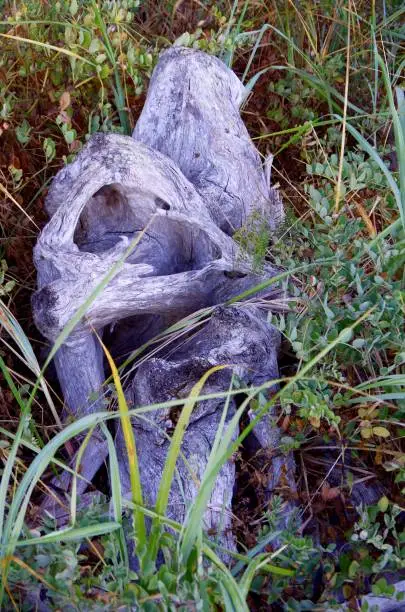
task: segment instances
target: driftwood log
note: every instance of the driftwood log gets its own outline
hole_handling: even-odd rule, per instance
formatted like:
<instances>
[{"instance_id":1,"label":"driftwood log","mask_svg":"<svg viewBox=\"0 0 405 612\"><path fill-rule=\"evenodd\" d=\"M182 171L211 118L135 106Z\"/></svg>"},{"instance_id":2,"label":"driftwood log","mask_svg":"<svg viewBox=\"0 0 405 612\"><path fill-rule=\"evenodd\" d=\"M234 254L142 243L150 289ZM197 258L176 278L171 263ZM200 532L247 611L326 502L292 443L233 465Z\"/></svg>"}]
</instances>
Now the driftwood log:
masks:
<instances>
[{"instance_id":1,"label":"driftwood log","mask_svg":"<svg viewBox=\"0 0 405 612\"><path fill-rule=\"evenodd\" d=\"M65 416L79 417L100 408L105 373L101 348L93 330L106 337L116 357L134 350L177 320L203 307L218 305L206 326L170 347L169 351L145 362L131 378L126 396L134 407L185 396L206 370L217 363L231 365L245 386L277 378L278 332L266 322L266 311L252 304L221 306L226 300L276 274L266 262L258 275L231 235L246 223L252 213L259 213L272 230L282 219L282 204L277 192L268 185L261 161L239 114L245 90L236 75L217 59L197 51L175 47L163 53L153 74L145 106L131 138L114 134L93 136L74 162L62 169L54 179L45 205L51 218L40 235L33 255L38 274L38 289L32 301L35 322L42 334L52 343L118 261L123 261L116 273L92 302L54 358L65 401ZM169 511L171 517L181 521L188 503L194 498L222 414L223 400L201 402L194 413L182 449L189 467L179 460L177 481L172 488ZM133 418L146 503L153 506L168 446L165 434L170 434L175 416L167 411L152 412L148 422ZM270 416L260 422L248 440L255 454L260 449L267 455L268 497L277 486L282 475L293 484L293 463L276 453L279 433ZM206 517L207 527L221 528L220 541L232 549L231 518L235 471L231 461L224 466L213 491ZM95 432L82 458L81 474L90 482L108 454L106 444L100 432ZM129 490L126 454L120 429L116 438L124 493ZM211 377L205 390L211 392L227 390L230 380L230 368ZM67 488L70 478L63 473L57 485ZM229 418L235 410L235 402L229 406ZM80 480L79 491L85 491L86 483ZM135 249L127 249L137 237Z\"/></svg>"}]
</instances>

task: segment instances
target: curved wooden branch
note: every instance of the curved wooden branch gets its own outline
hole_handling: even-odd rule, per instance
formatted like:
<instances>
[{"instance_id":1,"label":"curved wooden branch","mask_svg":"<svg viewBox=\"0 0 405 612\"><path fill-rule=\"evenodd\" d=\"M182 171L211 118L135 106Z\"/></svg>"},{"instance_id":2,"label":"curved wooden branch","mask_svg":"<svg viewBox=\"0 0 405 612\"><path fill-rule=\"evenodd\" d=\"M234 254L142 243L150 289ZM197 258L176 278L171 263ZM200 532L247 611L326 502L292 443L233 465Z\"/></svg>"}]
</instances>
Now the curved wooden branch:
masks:
<instances>
[{"instance_id":1,"label":"curved wooden branch","mask_svg":"<svg viewBox=\"0 0 405 612\"><path fill-rule=\"evenodd\" d=\"M134 138L169 156L192 183L208 207L217 225L229 234L241 227L252 212L257 211L265 218L273 230L283 217L283 207L278 193L267 184L259 155L240 116L240 106L244 98L244 87L235 74L218 59L199 51L180 47L173 47L162 54L152 77L144 107L133 134Z\"/></svg>"},{"instance_id":2,"label":"curved wooden branch","mask_svg":"<svg viewBox=\"0 0 405 612\"><path fill-rule=\"evenodd\" d=\"M109 326L127 330L132 348L161 331L165 325L203 307L221 303L275 274L273 268L266 263L260 276L254 273L252 264L230 236L256 211L273 228L282 215L281 200L267 183L258 154L238 113L244 90L237 77L218 60L200 52L175 47L162 55L153 76L145 106L132 138L114 134L93 136L73 163L61 170L53 181L46 203L51 219L39 237L33 256L38 272L38 290L32 300L35 323L44 335L53 342L79 309L90 297L116 263L122 260L116 274L88 306L87 311L58 352L55 363L68 410L78 416L102 407L94 397L101 388L104 377L102 354L92 328L101 333ZM171 355L148 361L134 377L131 400L137 405L163 401L189 388L210 365L226 363L235 367L245 385L277 376L278 335L258 309L250 307L219 309L204 330L173 348ZM185 505L196 495L196 482L202 477L220 419L223 402L204 402L194 414L182 449L197 478L194 483L183 463L178 466L180 485L173 485L170 512L177 520L183 519ZM154 429L168 415L152 414L152 428L135 421L145 495L149 503L154 504L159 479L151 477L163 467L168 442L158 443ZM225 508L223 543L232 546L230 513L234 478L233 464L225 464L214 490L207 518L209 526L219 526L221 508ZM83 455L83 474L90 480L107 454L98 431ZM256 427L255 436L261 449L277 444L278 431L269 418ZM268 480L269 494L278 484L284 463L278 459L272 462L273 477ZM124 489L129 489L124 447L119 433L118 440ZM229 371L209 382L211 391L222 391L229 383ZM124 262L130 243L137 237L138 244ZM65 487L69 481L63 474L59 485ZM230 404L230 416L236 406Z\"/></svg>"}]
</instances>

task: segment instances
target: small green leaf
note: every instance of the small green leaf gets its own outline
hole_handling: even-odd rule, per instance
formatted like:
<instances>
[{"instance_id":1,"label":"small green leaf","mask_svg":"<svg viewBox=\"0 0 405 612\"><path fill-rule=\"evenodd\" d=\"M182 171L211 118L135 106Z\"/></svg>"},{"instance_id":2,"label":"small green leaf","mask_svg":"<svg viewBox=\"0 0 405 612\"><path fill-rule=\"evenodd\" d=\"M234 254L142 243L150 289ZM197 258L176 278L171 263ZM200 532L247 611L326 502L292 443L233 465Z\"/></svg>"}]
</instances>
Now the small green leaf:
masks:
<instances>
[{"instance_id":1,"label":"small green leaf","mask_svg":"<svg viewBox=\"0 0 405 612\"><path fill-rule=\"evenodd\" d=\"M93 38L89 46L89 49L88 49L90 53L96 53L100 50L101 44L98 38Z\"/></svg>"},{"instance_id":2,"label":"small green leaf","mask_svg":"<svg viewBox=\"0 0 405 612\"><path fill-rule=\"evenodd\" d=\"M96 68L100 69L98 73L101 79L106 79L110 74L110 69L108 65L106 64L101 65L103 66L99 66Z\"/></svg>"},{"instance_id":3,"label":"small green leaf","mask_svg":"<svg viewBox=\"0 0 405 612\"><path fill-rule=\"evenodd\" d=\"M53 161L51 160L55 157L56 151L56 146L54 140L51 138L45 138L43 142L43 150L45 154L46 160L48 162Z\"/></svg>"},{"instance_id":4,"label":"small green leaf","mask_svg":"<svg viewBox=\"0 0 405 612\"><path fill-rule=\"evenodd\" d=\"M355 578L357 573L360 568L360 563L355 560L351 562L351 563L348 570L348 575L351 579Z\"/></svg>"},{"instance_id":5,"label":"small green leaf","mask_svg":"<svg viewBox=\"0 0 405 612\"><path fill-rule=\"evenodd\" d=\"M31 126L29 125L28 121L24 119L24 120L21 125L16 128L16 135L17 139L20 143L24 145L28 143L30 139Z\"/></svg>"},{"instance_id":6,"label":"small green leaf","mask_svg":"<svg viewBox=\"0 0 405 612\"><path fill-rule=\"evenodd\" d=\"M351 339L353 334L353 330L350 328L345 328L340 333L337 339L340 343L346 343L350 342Z\"/></svg>"},{"instance_id":7,"label":"small green leaf","mask_svg":"<svg viewBox=\"0 0 405 612\"><path fill-rule=\"evenodd\" d=\"M384 497L381 497L377 504L380 511L384 513L388 509L389 505L389 500L386 496L382 496Z\"/></svg>"},{"instance_id":8,"label":"small green leaf","mask_svg":"<svg viewBox=\"0 0 405 612\"><path fill-rule=\"evenodd\" d=\"M76 132L73 130L65 130L64 133L65 140L67 144L71 144L75 139L76 135Z\"/></svg>"},{"instance_id":9,"label":"small green leaf","mask_svg":"<svg viewBox=\"0 0 405 612\"><path fill-rule=\"evenodd\" d=\"M186 47L190 45L191 40L191 36L189 32L185 32L178 38L174 41L173 46L182 46Z\"/></svg>"},{"instance_id":10,"label":"small green leaf","mask_svg":"<svg viewBox=\"0 0 405 612\"><path fill-rule=\"evenodd\" d=\"M13 289L15 285L15 281L11 280L4 285L4 291L7 293L11 292Z\"/></svg>"},{"instance_id":11,"label":"small green leaf","mask_svg":"<svg viewBox=\"0 0 405 612\"><path fill-rule=\"evenodd\" d=\"M363 427L360 432L363 439L367 439L371 438L372 432L372 428L370 427Z\"/></svg>"},{"instance_id":12,"label":"small green leaf","mask_svg":"<svg viewBox=\"0 0 405 612\"><path fill-rule=\"evenodd\" d=\"M388 429L384 427L380 426L376 426L378 427L373 427L372 431L375 436L386 438L390 436L390 433Z\"/></svg>"},{"instance_id":13,"label":"small green leaf","mask_svg":"<svg viewBox=\"0 0 405 612\"><path fill-rule=\"evenodd\" d=\"M105 522L101 523L77 528L68 528L53 532L40 537L23 540L19 540L15 543L17 547L30 546L39 544L56 543L71 541L81 540L85 538L91 538L110 533L121 528L121 524L114 522Z\"/></svg>"},{"instance_id":14,"label":"small green leaf","mask_svg":"<svg viewBox=\"0 0 405 612\"><path fill-rule=\"evenodd\" d=\"M71 15L73 16L77 13L78 9L78 4L77 0L71 0L71 2L69 10Z\"/></svg>"}]
</instances>

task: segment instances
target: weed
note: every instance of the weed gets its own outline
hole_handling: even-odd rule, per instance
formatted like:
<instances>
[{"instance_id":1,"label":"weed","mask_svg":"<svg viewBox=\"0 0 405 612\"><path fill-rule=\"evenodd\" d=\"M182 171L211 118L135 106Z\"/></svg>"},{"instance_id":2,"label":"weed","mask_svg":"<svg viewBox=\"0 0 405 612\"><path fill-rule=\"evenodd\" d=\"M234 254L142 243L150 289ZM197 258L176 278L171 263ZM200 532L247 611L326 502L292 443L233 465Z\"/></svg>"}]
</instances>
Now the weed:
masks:
<instances>
[{"instance_id":1,"label":"weed","mask_svg":"<svg viewBox=\"0 0 405 612\"><path fill-rule=\"evenodd\" d=\"M6 609L45 601L53 609L73 604L76 608L114 610L124 606L148 610L185 609L263 609L310 610L346 599L355 606L362 593L393 596L392 576L404 569L401 498L405 480L403 441L405 347L404 342L404 111L401 6L399 2L318 2L198 4L190 11L187 2L100 1L62 0L53 2L2 3L0 77L0 170L2 243L0 281L2 334L0 399L7 398L7 414L17 414L15 426L1 429L0 453L4 464L0 489L0 518L3 604ZM203 393L204 377L186 400L176 402L181 412L172 441L155 509L143 507L135 447L128 428L127 445L132 459L132 498L126 501L121 494L114 442L105 422L120 417L124 426L137 414L128 410L122 390L123 375L110 360L113 376L107 381L106 394L119 403L119 413L101 412L62 427L58 417L59 403L43 375L56 351L93 300L123 264L133 244L62 333L41 370L35 354L40 345L28 313L33 281L31 247L43 219L43 196L55 170L71 160L94 131L114 131L131 134L159 51L170 43L200 49L218 56L239 73L247 87L243 116L263 155L274 152L273 179L279 181L286 206L286 221L273 237L261 216L254 213L234 236L259 273L266 258L283 270L274 280L290 294L289 308L270 317L285 339L281 388L269 403L261 388L251 389L227 428L223 417L199 492L182 526L166 517L168 491L190 411ZM257 421L277 402L277 421L283 428L279 452L294 452L299 471L297 491L273 499L271 507L254 518L249 547L242 540L228 568L220 559L218 548L202 531L202 517L216 476L252 428L250 424L235 441L235 431L244 410L250 407ZM30 529L37 488L53 469L66 469L62 447L75 436L89 431L100 425L109 446L110 500L100 496L82 513L76 498L77 469L68 501L70 525L62 530L46 515ZM372 485L377 479L384 489L377 502L353 508L352 493L359 478ZM209 308L175 325L147 348L153 349L211 316ZM127 536L138 549L138 570L128 567ZM282 522L285 504L298 503L289 524ZM140 350L127 361L138 365L146 356ZM259 286L234 300L254 299ZM242 391L236 387L223 394L224 399ZM334 476L341 463L341 479Z\"/></svg>"},{"instance_id":2,"label":"weed","mask_svg":"<svg viewBox=\"0 0 405 612\"><path fill-rule=\"evenodd\" d=\"M252 264L254 272L260 272L263 266L270 239L270 231L267 220L257 211L251 213L242 227L234 233L233 238L239 244L241 251L240 257L247 257L252 260Z\"/></svg>"}]
</instances>

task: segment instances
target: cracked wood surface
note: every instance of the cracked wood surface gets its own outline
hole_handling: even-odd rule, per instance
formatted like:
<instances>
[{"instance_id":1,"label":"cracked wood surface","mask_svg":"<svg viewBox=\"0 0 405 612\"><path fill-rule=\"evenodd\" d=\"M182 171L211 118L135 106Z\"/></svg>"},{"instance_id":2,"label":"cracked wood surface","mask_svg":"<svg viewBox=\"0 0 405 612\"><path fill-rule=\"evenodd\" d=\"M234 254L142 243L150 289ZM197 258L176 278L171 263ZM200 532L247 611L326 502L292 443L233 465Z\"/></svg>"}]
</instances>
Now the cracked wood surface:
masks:
<instances>
[{"instance_id":1,"label":"cracked wood surface","mask_svg":"<svg viewBox=\"0 0 405 612\"><path fill-rule=\"evenodd\" d=\"M268 185L259 156L238 112L245 90L235 74L216 58L191 49L173 48L163 53L153 74L145 106L131 138L114 134L95 134L74 161L55 175L46 203L51 218L39 237L33 256L38 273L38 289L32 300L35 323L52 343L79 308L89 297L117 261L123 260L130 243L138 237L138 243L112 279L87 308L86 313L54 358L68 413L76 417L101 408L101 398L95 399L105 378L102 353L92 328L108 337L113 351L115 338L122 351L134 350L172 323L202 307L218 305L274 275L276 271L266 262L260 274L255 273L249 257L243 256L231 235L257 210L273 230L282 218L282 204L277 192ZM190 335L138 369L126 392L134 407L176 397L178 384L189 390L207 368L218 363L232 365L245 386L277 377L278 332L266 322L266 313L254 305L235 305L218 309L199 333ZM177 482L173 484L169 512L174 519L183 520L186 506L193 499L206 465L224 404L221 400L200 403L185 436L183 450L193 473L179 460ZM167 441L161 441L156 428L174 416L153 412L149 424L134 418L145 499L153 506L167 450ZM231 528L232 498L235 476L234 466L228 462L223 468L211 496L206 518L207 527L223 526L219 540L228 547L234 547ZM91 480L108 453L98 430L83 453L81 474ZM278 430L269 416L254 429L256 444L270 454L278 443ZM293 482L293 463L278 457L268 463L268 497L277 486L283 472ZM122 482L125 494L129 489L125 449L119 427L116 438ZM229 371L209 382L209 389L220 392L229 387ZM57 483L65 489L69 485L69 475L63 473ZM84 490L83 480L78 482L79 492ZM236 407L231 401L229 416Z\"/></svg>"}]
</instances>

